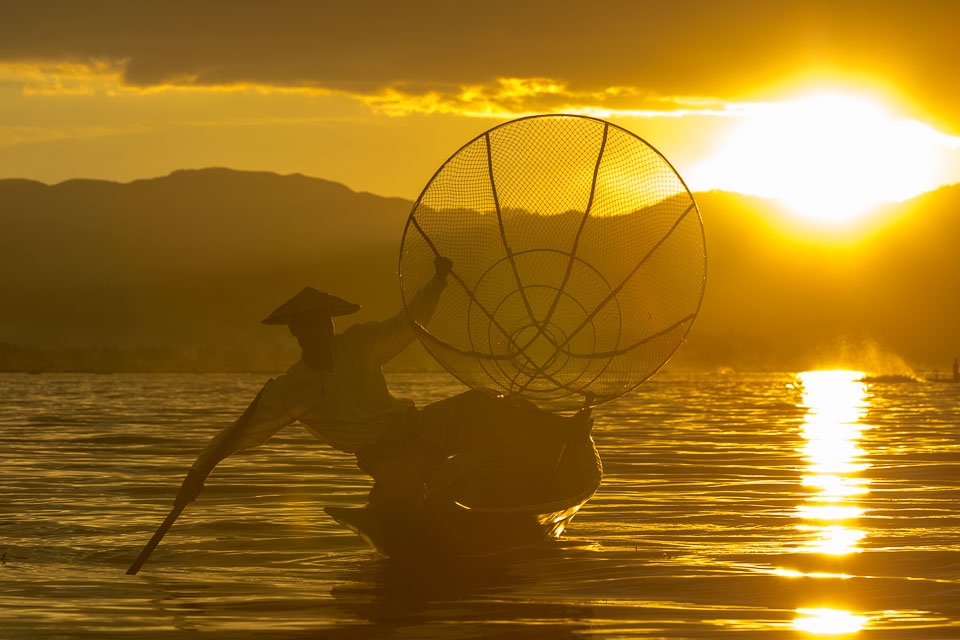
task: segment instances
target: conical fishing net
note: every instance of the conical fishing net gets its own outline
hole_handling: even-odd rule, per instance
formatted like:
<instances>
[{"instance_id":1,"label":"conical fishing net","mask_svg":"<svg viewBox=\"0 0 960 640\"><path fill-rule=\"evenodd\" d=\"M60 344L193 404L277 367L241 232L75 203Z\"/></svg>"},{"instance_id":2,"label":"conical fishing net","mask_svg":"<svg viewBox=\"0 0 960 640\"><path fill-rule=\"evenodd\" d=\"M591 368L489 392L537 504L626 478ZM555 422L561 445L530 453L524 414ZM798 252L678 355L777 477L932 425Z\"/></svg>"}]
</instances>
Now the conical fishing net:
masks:
<instances>
[{"instance_id":1,"label":"conical fishing net","mask_svg":"<svg viewBox=\"0 0 960 640\"><path fill-rule=\"evenodd\" d=\"M422 343L443 366L469 386L493 395L523 398L546 410L564 410L599 404L630 391L658 370L677 349L697 316L705 285L705 250L701 219L692 195L671 165L651 146L623 128L591 117L549 115L524 118L500 125L469 142L441 166L416 201L404 231L400 259L401 289L405 304L433 275L436 256L448 257L454 263L448 284L429 323L413 325Z\"/></svg>"}]
</instances>

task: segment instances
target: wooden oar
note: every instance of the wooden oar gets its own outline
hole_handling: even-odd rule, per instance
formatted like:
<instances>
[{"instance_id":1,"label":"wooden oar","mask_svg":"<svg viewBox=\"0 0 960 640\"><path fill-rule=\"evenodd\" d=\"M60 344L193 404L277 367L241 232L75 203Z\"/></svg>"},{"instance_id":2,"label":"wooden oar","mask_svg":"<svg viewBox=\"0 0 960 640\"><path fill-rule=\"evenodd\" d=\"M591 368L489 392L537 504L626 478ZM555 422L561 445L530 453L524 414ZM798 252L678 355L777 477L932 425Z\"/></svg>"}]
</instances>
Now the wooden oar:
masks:
<instances>
[{"instance_id":1,"label":"wooden oar","mask_svg":"<svg viewBox=\"0 0 960 640\"><path fill-rule=\"evenodd\" d=\"M163 522L126 572L127 575L135 575L147 560L161 540L172 526L189 502L193 501L202 489L204 481L219 461L228 454L230 443L252 417L266 385L265 385L240 417L224 431L224 436L219 445L219 453L214 456L215 463L204 472L196 473L191 469L180 488L174 506Z\"/></svg>"},{"instance_id":2,"label":"wooden oar","mask_svg":"<svg viewBox=\"0 0 960 640\"><path fill-rule=\"evenodd\" d=\"M161 540L179 516L185 507L187 503L185 502L180 504L176 504L158 529L126 572L127 575L135 575L140 569L152 553Z\"/></svg>"}]
</instances>

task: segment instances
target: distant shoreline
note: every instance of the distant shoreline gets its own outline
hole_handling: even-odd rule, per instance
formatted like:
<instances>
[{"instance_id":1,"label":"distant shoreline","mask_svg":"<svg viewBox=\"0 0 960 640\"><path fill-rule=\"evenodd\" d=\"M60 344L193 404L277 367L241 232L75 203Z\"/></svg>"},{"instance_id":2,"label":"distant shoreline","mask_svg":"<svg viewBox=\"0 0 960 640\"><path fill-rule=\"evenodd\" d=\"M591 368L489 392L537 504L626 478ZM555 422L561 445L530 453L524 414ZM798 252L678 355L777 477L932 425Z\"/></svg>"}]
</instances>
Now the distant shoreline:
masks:
<instances>
[{"instance_id":1,"label":"distant shoreline","mask_svg":"<svg viewBox=\"0 0 960 640\"><path fill-rule=\"evenodd\" d=\"M208 347L192 348L169 346L99 346L52 348L18 345L0 342L0 373L83 373L93 374L146 373L277 374L287 370L300 356L297 348L216 348ZM717 375L733 373L784 373L837 368L864 371L868 377L907 377L924 380L948 380L952 377L949 367L937 368L921 363L913 366L899 359L853 358L834 360L824 358L822 354L800 359L759 360L754 352L746 352L723 359L704 358L697 352L688 351L681 347L681 351L668 361L660 373L711 373ZM442 373L446 371L418 344L414 344L382 368L388 373Z\"/></svg>"},{"instance_id":2,"label":"distant shoreline","mask_svg":"<svg viewBox=\"0 0 960 640\"><path fill-rule=\"evenodd\" d=\"M126 347L108 346L49 348L0 343L0 373L80 373L101 374L124 373L254 373L273 374L284 371L299 358L299 351L294 349L216 348L199 348L191 349L168 346L146 346ZM386 371L412 373L444 371L441 367L426 355L409 350L409 355L385 367Z\"/></svg>"}]
</instances>

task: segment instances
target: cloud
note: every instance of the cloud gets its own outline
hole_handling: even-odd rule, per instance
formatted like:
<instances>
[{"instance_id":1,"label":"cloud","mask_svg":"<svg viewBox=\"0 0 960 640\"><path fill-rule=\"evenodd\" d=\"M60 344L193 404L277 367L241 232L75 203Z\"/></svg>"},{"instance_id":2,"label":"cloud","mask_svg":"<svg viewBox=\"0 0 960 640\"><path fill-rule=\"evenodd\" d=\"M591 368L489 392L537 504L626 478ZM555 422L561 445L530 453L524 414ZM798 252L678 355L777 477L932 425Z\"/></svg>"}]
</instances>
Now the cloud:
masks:
<instances>
[{"instance_id":1,"label":"cloud","mask_svg":"<svg viewBox=\"0 0 960 640\"><path fill-rule=\"evenodd\" d=\"M705 115L730 115L738 112L738 107L717 98L697 96L662 96L630 86L615 86L589 90L572 88L568 82L544 77L526 78L497 78L488 84L451 85L438 89L409 87L404 83L384 88L372 88L369 92L304 85L284 86L246 82L218 85L197 83L193 78L185 77L154 85L132 85L126 82L126 66L123 61L100 61L88 63L43 61L0 63L0 86L18 88L24 96L153 95L163 93L252 93L312 96L337 96L352 99L367 106L375 113L392 117L400 117L415 114L451 114L470 117L496 118L515 117L537 113L560 112L609 117L614 115L640 117L678 116L694 113Z\"/></svg>"},{"instance_id":2,"label":"cloud","mask_svg":"<svg viewBox=\"0 0 960 640\"><path fill-rule=\"evenodd\" d=\"M87 66L118 71L117 86L142 91L184 89L282 91L356 96L384 114L426 113L513 114L531 111L590 108L657 112L710 109L725 103L772 98L796 79L836 74L903 94L940 128L960 129L960 85L954 76L954 25L960 22L960 4L921 0L907 4L851 0L840 3L817 0L729 0L689 0L680 4L612 0L596 10L574 0L457 2L437 0L324 2L300 0L210 0L200 3L175 0L160 2L38 0L6 6L0 28L0 62ZM98 89L63 72L29 84L25 91L64 93ZM705 96L715 105L704 105L688 97ZM551 84L561 89L544 91Z\"/></svg>"},{"instance_id":3,"label":"cloud","mask_svg":"<svg viewBox=\"0 0 960 640\"><path fill-rule=\"evenodd\" d=\"M24 144L49 142L65 140L96 138L146 132L149 128L143 126L133 127L129 126L123 127L80 125L73 126L48 127L26 126L0 126L0 147Z\"/></svg>"},{"instance_id":4,"label":"cloud","mask_svg":"<svg viewBox=\"0 0 960 640\"><path fill-rule=\"evenodd\" d=\"M158 2L39 0L5 7L0 30L0 59L92 60L126 60L125 82L141 86L174 83L183 78L204 86L246 83L292 86L303 85L367 92L402 82L437 89L443 84L489 83L495 77L558 78L578 87L633 85L662 94L723 94L717 88L735 89L776 80L779 74L812 64L869 62L924 74L914 63L925 62L934 69L949 68L949 46L960 9L955 3L917 1L906 5L855 0L839 3L810 0L734 0L720 3L709 0L689 0L679 5L611 0L598 10L570 0L535 2L354 1L346 2L223 0Z\"/></svg>"},{"instance_id":5,"label":"cloud","mask_svg":"<svg viewBox=\"0 0 960 640\"><path fill-rule=\"evenodd\" d=\"M418 113L436 113L489 118L517 117L539 113L573 113L608 117L612 115L642 117L678 116L692 113L718 115L728 115L736 112L737 108L716 98L669 96L660 96L632 87L609 87L597 90L575 90L567 82L549 78L498 78L491 84L465 85L450 91L431 91L421 94L411 93L395 86L373 94L351 94L354 98L366 104L377 112L390 116L402 116Z\"/></svg>"},{"instance_id":6,"label":"cloud","mask_svg":"<svg viewBox=\"0 0 960 640\"><path fill-rule=\"evenodd\" d=\"M79 62L55 61L19 61L17 62L0 62L0 87L14 87L25 95L90 95L117 90L122 86L123 65L119 62L101 61Z\"/></svg>"}]
</instances>

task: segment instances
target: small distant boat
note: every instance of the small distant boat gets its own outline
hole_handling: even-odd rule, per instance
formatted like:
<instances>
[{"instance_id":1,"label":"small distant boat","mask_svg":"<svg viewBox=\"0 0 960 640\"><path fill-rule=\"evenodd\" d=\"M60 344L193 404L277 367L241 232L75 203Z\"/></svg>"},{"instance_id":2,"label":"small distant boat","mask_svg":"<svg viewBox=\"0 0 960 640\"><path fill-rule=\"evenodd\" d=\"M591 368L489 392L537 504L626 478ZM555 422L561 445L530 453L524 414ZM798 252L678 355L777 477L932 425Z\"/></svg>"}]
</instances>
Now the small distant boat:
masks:
<instances>
[{"instance_id":1,"label":"small distant boat","mask_svg":"<svg viewBox=\"0 0 960 640\"><path fill-rule=\"evenodd\" d=\"M601 485L602 466L592 438L586 433L582 438L564 444L559 457L551 456L552 470L545 473L537 472L537 460L515 465L509 463L488 466L490 473L478 473L469 478L468 496L428 500L419 508L403 511L371 505L355 508L329 507L324 510L339 523L355 532L380 554L392 558L488 556L534 545L560 536L570 521Z\"/></svg>"}]
</instances>

